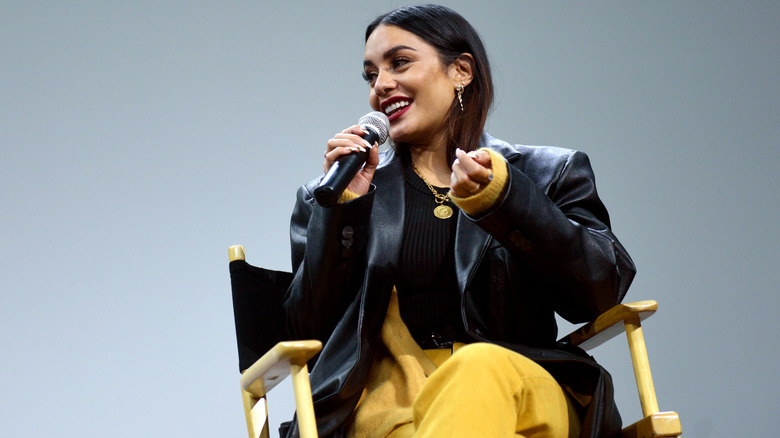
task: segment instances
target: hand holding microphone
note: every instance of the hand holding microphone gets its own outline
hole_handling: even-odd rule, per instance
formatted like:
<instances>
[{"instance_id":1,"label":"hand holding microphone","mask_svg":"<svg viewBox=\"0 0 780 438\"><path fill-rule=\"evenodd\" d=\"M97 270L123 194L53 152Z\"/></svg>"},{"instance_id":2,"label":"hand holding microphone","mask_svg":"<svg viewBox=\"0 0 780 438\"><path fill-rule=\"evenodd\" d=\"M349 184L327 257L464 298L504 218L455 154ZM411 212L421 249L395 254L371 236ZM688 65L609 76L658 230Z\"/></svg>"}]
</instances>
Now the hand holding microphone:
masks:
<instances>
[{"instance_id":1,"label":"hand holding microphone","mask_svg":"<svg viewBox=\"0 0 780 438\"><path fill-rule=\"evenodd\" d=\"M389 122L386 116L380 112L372 112L359 119L358 124L343 131L328 141L328 150L326 154L326 173L314 193L316 201L321 205L327 207L334 205L345 189L352 184L355 188L354 193L362 194L367 191L378 161L378 153L374 144L381 144L386 141L389 130Z\"/></svg>"}]
</instances>

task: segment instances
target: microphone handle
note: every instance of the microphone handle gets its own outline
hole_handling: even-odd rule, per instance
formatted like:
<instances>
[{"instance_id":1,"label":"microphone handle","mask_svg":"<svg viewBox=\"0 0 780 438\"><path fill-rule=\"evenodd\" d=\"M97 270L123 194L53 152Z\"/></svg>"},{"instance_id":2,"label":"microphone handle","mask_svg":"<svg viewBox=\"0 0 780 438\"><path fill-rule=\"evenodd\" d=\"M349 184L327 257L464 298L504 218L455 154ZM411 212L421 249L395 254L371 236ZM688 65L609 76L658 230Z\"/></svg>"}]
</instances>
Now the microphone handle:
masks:
<instances>
[{"instance_id":1,"label":"microphone handle","mask_svg":"<svg viewBox=\"0 0 780 438\"><path fill-rule=\"evenodd\" d=\"M323 207L329 207L337 203L338 199L361 168L366 161L369 153L367 148L366 152L357 151L340 157L336 160L322 179L319 185L314 191L315 200ZM363 138L367 141L375 148L374 143L378 141L379 135L371 125L361 126L369 132Z\"/></svg>"},{"instance_id":2,"label":"microphone handle","mask_svg":"<svg viewBox=\"0 0 780 438\"><path fill-rule=\"evenodd\" d=\"M331 167L321 181L319 186L314 190L314 197L319 204L324 207L329 207L335 204L339 198L356 174L367 160L368 152L357 151L338 158Z\"/></svg>"}]
</instances>

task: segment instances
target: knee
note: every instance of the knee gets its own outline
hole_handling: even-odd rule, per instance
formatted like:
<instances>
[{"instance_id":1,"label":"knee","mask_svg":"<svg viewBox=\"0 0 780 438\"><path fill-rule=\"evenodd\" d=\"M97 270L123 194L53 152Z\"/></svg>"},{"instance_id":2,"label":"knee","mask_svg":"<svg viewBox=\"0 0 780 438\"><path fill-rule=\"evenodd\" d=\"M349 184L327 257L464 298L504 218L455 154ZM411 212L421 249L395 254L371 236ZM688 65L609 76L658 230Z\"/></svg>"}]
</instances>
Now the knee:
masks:
<instances>
[{"instance_id":1,"label":"knee","mask_svg":"<svg viewBox=\"0 0 780 438\"><path fill-rule=\"evenodd\" d=\"M487 378L490 375L497 375L507 378L513 377L522 379L532 377L542 377L554 380L541 366L521 354L497 345L486 343L474 343L465 346L455 352L442 366L458 373L473 373Z\"/></svg>"},{"instance_id":2,"label":"knee","mask_svg":"<svg viewBox=\"0 0 780 438\"><path fill-rule=\"evenodd\" d=\"M460 373L473 373L486 374L492 371L505 372L506 368L511 365L508 355L516 353L499 346L487 343L474 343L462 347L453 354L442 366Z\"/></svg>"},{"instance_id":3,"label":"knee","mask_svg":"<svg viewBox=\"0 0 780 438\"><path fill-rule=\"evenodd\" d=\"M457 350L450 359L450 361L469 363L480 365L488 365L492 364L497 360L501 360L501 358L512 351L496 345L488 343L473 343L464 346Z\"/></svg>"}]
</instances>

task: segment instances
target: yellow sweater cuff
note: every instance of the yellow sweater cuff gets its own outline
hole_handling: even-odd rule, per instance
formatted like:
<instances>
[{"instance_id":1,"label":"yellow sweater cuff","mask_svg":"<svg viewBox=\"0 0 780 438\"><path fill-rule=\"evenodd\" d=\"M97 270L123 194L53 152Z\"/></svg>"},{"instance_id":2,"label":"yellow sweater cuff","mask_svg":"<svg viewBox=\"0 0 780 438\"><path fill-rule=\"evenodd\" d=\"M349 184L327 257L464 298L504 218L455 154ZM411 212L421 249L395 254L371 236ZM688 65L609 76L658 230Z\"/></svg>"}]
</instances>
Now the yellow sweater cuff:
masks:
<instances>
[{"instance_id":1,"label":"yellow sweater cuff","mask_svg":"<svg viewBox=\"0 0 780 438\"><path fill-rule=\"evenodd\" d=\"M490 154L493 176L493 178L483 190L476 194L468 197L462 198L455 196L450 191L450 197L457 206L463 211L470 216L478 216L492 208L499 200L504 192L508 182L508 170L506 161L502 155L490 149L484 148L480 149L486 151Z\"/></svg>"},{"instance_id":2,"label":"yellow sweater cuff","mask_svg":"<svg viewBox=\"0 0 780 438\"><path fill-rule=\"evenodd\" d=\"M348 190L344 190L344 191L337 201L339 203L345 203L351 200L358 198L360 195L358 195Z\"/></svg>"}]
</instances>

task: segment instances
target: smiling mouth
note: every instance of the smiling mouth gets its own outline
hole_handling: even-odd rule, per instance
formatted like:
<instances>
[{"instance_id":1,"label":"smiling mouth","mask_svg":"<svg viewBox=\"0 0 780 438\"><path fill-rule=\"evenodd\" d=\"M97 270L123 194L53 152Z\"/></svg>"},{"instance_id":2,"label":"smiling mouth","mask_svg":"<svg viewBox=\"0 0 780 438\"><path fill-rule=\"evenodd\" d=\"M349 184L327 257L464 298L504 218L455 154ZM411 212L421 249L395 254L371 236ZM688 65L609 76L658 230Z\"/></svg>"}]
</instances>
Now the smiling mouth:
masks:
<instances>
[{"instance_id":1,"label":"smiling mouth","mask_svg":"<svg viewBox=\"0 0 780 438\"><path fill-rule=\"evenodd\" d=\"M398 100L388 105L383 108L383 112L390 118L394 115L397 114L405 108L406 108L411 104L411 100Z\"/></svg>"}]
</instances>

